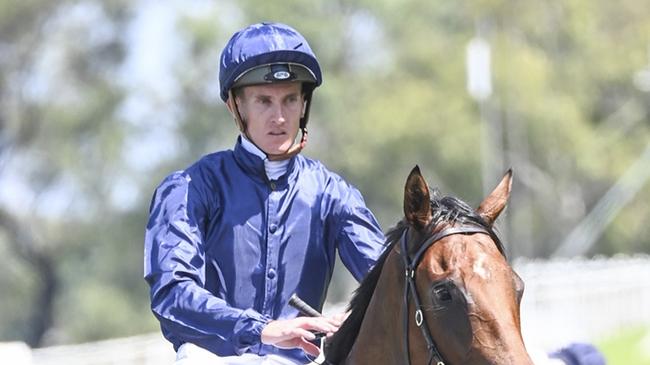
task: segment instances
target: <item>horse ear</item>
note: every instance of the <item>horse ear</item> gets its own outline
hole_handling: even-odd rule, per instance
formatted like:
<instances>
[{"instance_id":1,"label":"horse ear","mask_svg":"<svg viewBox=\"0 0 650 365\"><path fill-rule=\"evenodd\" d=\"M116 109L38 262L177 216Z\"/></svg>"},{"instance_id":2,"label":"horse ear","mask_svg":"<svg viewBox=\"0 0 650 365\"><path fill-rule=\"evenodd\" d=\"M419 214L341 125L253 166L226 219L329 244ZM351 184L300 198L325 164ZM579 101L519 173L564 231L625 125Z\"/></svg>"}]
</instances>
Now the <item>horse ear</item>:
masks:
<instances>
[{"instance_id":1,"label":"horse ear","mask_svg":"<svg viewBox=\"0 0 650 365\"><path fill-rule=\"evenodd\" d=\"M419 230L425 227L430 221L432 216L431 211L429 189L425 180L421 175L419 167L416 165L408 176L405 187L404 204L404 213L407 221L410 225Z\"/></svg>"},{"instance_id":2,"label":"horse ear","mask_svg":"<svg viewBox=\"0 0 650 365\"><path fill-rule=\"evenodd\" d=\"M510 195L512 184L512 178L513 174L512 169L509 169L495 189L485 198L478 208L477 211L486 222L491 226L505 207Z\"/></svg>"}]
</instances>

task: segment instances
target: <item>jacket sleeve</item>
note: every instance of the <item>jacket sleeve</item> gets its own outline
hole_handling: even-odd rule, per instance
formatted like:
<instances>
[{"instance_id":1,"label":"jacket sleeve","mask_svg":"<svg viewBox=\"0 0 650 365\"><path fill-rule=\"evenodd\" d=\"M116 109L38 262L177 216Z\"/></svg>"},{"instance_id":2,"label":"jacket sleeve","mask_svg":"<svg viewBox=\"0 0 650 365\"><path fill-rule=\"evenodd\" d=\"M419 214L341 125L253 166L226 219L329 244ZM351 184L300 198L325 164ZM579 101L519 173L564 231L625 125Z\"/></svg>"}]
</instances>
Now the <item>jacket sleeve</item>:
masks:
<instances>
[{"instance_id":1,"label":"jacket sleeve","mask_svg":"<svg viewBox=\"0 0 650 365\"><path fill-rule=\"evenodd\" d=\"M345 194L341 194L339 223L338 246L339 255L343 263L357 281L361 281L371 269L384 250L384 235L374 215L366 206L363 197L357 189L344 183Z\"/></svg>"},{"instance_id":2,"label":"jacket sleeve","mask_svg":"<svg viewBox=\"0 0 650 365\"><path fill-rule=\"evenodd\" d=\"M200 191L188 173L178 172L167 177L155 191L150 209L150 215L145 234L144 265L144 277L150 287L151 309L166 330L183 342L208 343L221 342L231 344L233 353L242 354L250 347L259 344L262 328L270 319L251 309L242 309L231 307L224 301L204 289L205 277L205 256L201 227L207 214L205 195L202 200Z\"/></svg>"}]
</instances>

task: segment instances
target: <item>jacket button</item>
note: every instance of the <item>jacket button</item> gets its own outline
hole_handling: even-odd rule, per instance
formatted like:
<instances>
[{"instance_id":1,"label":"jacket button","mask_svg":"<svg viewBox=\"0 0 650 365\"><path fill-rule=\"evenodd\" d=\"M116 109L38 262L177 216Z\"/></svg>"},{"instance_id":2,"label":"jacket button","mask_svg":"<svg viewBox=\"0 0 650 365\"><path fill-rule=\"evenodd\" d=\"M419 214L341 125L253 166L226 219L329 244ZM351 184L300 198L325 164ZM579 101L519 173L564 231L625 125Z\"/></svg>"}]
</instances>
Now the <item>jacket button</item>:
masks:
<instances>
[{"instance_id":1,"label":"jacket button","mask_svg":"<svg viewBox=\"0 0 650 365\"><path fill-rule=\"evenodd\" d=\"M269 232L272 234L276 232L278 227L276 224L271 224L269 228Z\"/></svg>"},{"instance_id":2,"label":"jacket button","mask_svg":"<svg viewBox=\"0 0 650 365\"><path fill-rule=\"evenodd\" d=\"M274 279L276 276L276 272L275 270L271 268L268 272L267 275L269 279Z\"/></svg>"}]
</instances>

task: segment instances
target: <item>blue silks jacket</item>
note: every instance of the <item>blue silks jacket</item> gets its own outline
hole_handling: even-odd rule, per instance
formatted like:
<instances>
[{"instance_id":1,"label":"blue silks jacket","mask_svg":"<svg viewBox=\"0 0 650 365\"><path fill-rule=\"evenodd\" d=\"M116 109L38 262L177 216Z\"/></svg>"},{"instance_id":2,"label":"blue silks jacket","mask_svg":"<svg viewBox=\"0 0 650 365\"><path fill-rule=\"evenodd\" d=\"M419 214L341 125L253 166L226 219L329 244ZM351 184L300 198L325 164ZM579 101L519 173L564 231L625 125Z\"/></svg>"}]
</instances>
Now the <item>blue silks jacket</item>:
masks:
<instances>
[{"instance_id":1,"label":"blue silks jacket","mask_svg":"<svg viewBox=\"0 0 650 365\"><path fill-rule=\"evenodd\" d=\"M207 155L184 171L176 172L165 178L154 193L145 235L144 276L150 287L151 309L160 322L163 334L177 349L182 343L191 342L222 356L236 355L248 352L259 354L280 354L306 363L307 355L301 350L284 350L261 343L260 334L265 324L272 319L297 317L297 311L286 304L294 292L312 306L320 310L324 301L338 251L343 263L359 282L371 268L383 250L384 236L373 214L367 209L360 193L337 175L327 170L321 163L298 155L291 158L286 174L273 181L267 179L262 159L244 149L239 140L234 149Z\"/></svg>"}]
</instances>

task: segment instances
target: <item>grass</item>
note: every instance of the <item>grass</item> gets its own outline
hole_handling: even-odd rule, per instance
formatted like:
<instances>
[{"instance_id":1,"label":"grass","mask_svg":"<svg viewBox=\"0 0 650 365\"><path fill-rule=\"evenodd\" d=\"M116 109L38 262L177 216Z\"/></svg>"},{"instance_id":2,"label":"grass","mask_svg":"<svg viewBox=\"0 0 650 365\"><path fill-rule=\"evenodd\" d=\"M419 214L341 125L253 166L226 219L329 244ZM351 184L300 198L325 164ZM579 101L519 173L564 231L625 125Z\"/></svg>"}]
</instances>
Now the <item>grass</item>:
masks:
<instances>
[{"instance_id":1,"label":"grass","mask_svg":"<svg viewBox=\"0 0 650 365\"><path fill-rule=\"evenodd\" d=\"M630 328L620 331L613 335L598 342L597 346L607 359L607 365L650 365L650 327L640 327L636 328Z\"/></svg>"}]
</instances>

